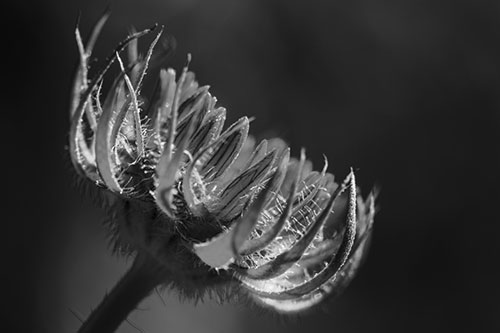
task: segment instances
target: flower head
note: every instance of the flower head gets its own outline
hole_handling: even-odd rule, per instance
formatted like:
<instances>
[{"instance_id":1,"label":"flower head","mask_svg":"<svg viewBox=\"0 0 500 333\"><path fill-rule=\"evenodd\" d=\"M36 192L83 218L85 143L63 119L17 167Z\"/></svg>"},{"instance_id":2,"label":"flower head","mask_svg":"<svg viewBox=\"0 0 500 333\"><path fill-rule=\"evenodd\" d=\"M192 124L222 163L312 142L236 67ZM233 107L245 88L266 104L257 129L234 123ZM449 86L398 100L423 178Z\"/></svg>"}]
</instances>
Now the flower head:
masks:
<instances>
[{"instance_id":1,"label":"flower head","mask_svg":"<svg viewBox=\"0 0 500 333\"><path fill-rule=\"evenodd\" d=\"M117 47L104 68L91 80L87 79L88 62L94 43L107 15L97 23L86 46L76 30L81 61L76 74L71 111L70 156L78 173L102 189L110 200L114 243L116 249L126 253L147 253L176 275L175 282L187 290L235 280L260 304L285 312L299 311L319 303L325 296L338 293L352 278L361 260L371 229L374 213L374 193L365 202L358 194L352 170L341 184L337 184L325 165L321 171L314 171L303 150L298 159L290 157L290 150L281 139L262 140L258 145L248 133L250 120L245 116L224 129L226 110L218 105L206 86L200 86L186 66L178 76L173 69L160 70L158 85L148 100L142 92L143 82L157 56L153 51L161 36L159 32L144 56L138 55L136 39L154 30L150 29L133 34ZM103 99L101 92L103 77L113 62L117 62L122 70ZM128 64L122 61L120 54L127 47L129 52Z\"/></svg>"}]
</instances>

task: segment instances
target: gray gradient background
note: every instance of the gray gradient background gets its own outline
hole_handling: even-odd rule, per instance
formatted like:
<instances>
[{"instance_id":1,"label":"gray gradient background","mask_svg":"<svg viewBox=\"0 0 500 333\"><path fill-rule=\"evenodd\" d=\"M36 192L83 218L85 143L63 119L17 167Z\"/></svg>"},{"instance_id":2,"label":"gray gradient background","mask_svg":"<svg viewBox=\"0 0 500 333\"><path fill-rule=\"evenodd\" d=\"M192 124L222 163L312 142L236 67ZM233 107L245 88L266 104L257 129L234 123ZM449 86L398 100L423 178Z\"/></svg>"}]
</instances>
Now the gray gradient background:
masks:
<instances>
[{"instance_id":1,"label":"gray gradient background","mask_svg":"<svg viewBox=\"0 0 500 333\"><path fill-rule=\"evenodd\" d=\"M325 153L329 159L332 171L341 178L351 165L358 168L358 181L366 193L375 182L382 184L381 207L368 260L345 293L322 310L295 321L282 323L268 315L259 316L246 308L209 302L195 307L191 302L179 302L175 291L164 295L166 305L153 295L130 318L145 332L381 332L500 332L498 215L500 95L500 2L483 0L295 1L180 1L117 1L112 2L113 13L94 54L101 61L126 34L132 24L140 30L158 21L177 41L177 50L169 64L180 70L189 51L193 56L191 67L202 84L210 84L221 105L228 107L231 122L243 115L256 116L250 131L261 136L280 136L289 142L295 154L303 145L318 168ZM103 214L73 189L71 169L65 161L68 124L67 107L72 72L78 58L72 31L78 11L82 10L81 28L85 34L107 4L102 1L46 1L8 3L2 14L3 61L2 80L9 88L3 91L2 172L7 189L2 225L3 286L2 290L3 326L10 332L75 332L80 324L67 308L87 314L130 264L109 254L100 222ZM119 332L139 332L126 323Z\"/></svg>"}]
</instances>

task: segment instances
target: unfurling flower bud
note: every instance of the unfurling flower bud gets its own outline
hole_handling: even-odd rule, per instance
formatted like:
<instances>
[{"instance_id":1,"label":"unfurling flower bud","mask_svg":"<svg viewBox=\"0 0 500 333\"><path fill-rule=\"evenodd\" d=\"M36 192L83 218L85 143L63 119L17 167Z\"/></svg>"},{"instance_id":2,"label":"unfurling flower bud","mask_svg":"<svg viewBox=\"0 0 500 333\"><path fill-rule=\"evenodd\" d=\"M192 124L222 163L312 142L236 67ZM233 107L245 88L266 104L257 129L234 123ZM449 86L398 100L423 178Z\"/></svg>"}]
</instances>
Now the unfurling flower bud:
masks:
<instances>
[{"instance_id":1,"label":"unfurling flower bud","mask_svg":"<svg viewBox=\"0 0 500 333\"><path fill-rule=\"evenodd\" d=\"M298 159L291 157L289 147L280 139L263 140L258 144L248 135L250 119L243 117L225 129L226 110L218 105L206 86L200 86L186 66L178 76L173 69L161 69L158 83L149 100L142 97L143 80L159 56L154 51L163 31L158 33L145 55L138 54L136 39L155 29L134 33L116 48L104 67L92 81L87 78L88 62L94 43L107 16L98 22L86 46L76 31L81 60L76 74L71 108L70 155L77 172L107 193L112 217L112 234L115 249L122 253L133 254L147 253L172 274L174 282L188 294L214 285L237 284L260 304L284 312L297 312L317 304L327 296L338 294L352 278L364 254L371 231L375 212L375 194L371 193L365 202L358 193L353 171L338 185L327 171L327 162L321 171L313 171L303 149ZM104 76L113 62L119 64L121 71L114 81L103 99L101 89ZM130 52L127 64L122 61L120 54L126 47Z\"/></svg>"}]
</instances>

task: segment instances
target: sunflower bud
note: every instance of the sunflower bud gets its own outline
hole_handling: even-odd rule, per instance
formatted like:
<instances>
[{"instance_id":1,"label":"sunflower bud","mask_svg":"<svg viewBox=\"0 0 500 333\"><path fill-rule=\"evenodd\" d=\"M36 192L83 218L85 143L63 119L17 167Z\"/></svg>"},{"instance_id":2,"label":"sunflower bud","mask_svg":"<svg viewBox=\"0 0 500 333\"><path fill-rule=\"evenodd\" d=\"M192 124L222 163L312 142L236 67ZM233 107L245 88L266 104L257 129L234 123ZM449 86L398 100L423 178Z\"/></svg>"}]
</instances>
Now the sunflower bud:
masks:
<instances>
[{"instance_id":1,"label":"sunflower bud","mask_svg":"<svg viewBox=\"0 0 500 333\"><path fill-rule=\"evenodd\" d=\"M375 209L373 192L365 202L358 193L353 171L338 185L327 171L327 162L321 171L313 171L303 149L298 159L290 156L290 150L281 139L262 140L259 144L248 134L250 121L246 116L224 129L226 110L218 106L208 87L199 85L194 74L186 66L179 75L172 69L162 69L159 73L159 82L148 104L142 96L142 84L156 55L155 49L163 31L157 34L144 56L138 52L136 40L154 30L150 29L132 34L114 50L103 69L91 80L87 79L88 61L95 41L106 17L96 25L86 46L83 42L77 29L76 34L80 52L80 62L75 79L71 111L70 156L78 173L112 195L112 230L115 249L130 254L148 253L174 275L177 283L184 289L202 289L211 284L236 284L243 287L258 303L283 312L296 312L317 304L327 296L337 294L352 278L364 254L371 230ZM102 82L112 63L118 63L120 71L104 98L101 90ZM122 60L121 52L128 47L129 61Z\"/></svg>"}]
</instances>

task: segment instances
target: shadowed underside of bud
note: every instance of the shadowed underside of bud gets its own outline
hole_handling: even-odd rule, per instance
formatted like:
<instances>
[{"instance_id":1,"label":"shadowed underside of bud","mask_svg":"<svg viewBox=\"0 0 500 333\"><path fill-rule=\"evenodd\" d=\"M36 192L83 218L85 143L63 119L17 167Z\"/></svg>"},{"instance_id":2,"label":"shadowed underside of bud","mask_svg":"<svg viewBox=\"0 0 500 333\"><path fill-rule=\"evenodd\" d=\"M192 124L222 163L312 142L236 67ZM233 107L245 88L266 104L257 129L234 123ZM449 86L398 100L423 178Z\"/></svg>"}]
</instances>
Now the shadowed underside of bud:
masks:
<instances>
[{"instance_id":1,"label":"shadowed underside of bud","mask_svg":"<svg viewBox=\"0 0 500 333\"><path fill-rule=\"evenodd\" d=\"M246 116L224 129L226 110L217 106L208 86L199 86L193 73L186 67L178 76L173 69L160 69L158 84L148 99L142 93L144 79L163 53L154 51L163 31L157 34L145 55L140 55L137 49L137 39L151 32L154 28L132 34L114 50L104 68L91 80L87 79L88 61L98 35L106 19L106 14L96 25L85 45L76 29L76 37L80 53L80 64L76 74L71 108L70 155L77 172L114 195L116 219L114 227L116 246L131 253L145 251L187 279L205 274L214 277L231 275L231 281L238 281L258 303L285 312L296 312L317 304L328 295L338 294L352 278L361 261L370 235L375 211L373 192L365 202L358 193L353 172L339 185L328 171L326 162L322 171L314 171L303 150L298 160L290 156L290 150L281 139L262 140L259 144L249 134L249 120ZM115 61L121 70L104 99L101 90L104 75ZM124 62L119 54L128 49L128 62Z\"/></svg>"}]
</instances>

